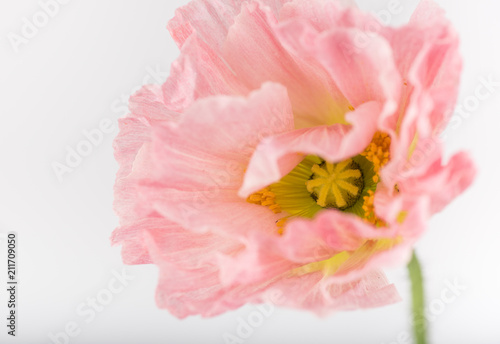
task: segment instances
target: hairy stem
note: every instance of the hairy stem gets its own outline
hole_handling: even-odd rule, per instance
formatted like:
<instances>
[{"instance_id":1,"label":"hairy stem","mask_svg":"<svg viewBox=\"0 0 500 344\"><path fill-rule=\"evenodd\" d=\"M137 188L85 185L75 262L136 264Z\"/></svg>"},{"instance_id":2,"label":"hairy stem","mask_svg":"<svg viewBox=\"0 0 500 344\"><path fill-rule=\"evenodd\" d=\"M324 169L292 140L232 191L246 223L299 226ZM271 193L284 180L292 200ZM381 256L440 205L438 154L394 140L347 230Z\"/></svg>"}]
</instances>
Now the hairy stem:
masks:
<instances>
[{"instance_id":1,"label":"hairy stem","mask_svg":"<svg viewBox=\"0 0 500 344\"><path fill-rule=\"evenodd\" d=\"M413 252L412 258L408 266L408 270L411 283L412 297L412 313L413 329L415 344L427 344L427 322L424 311L425 298L424 293L423 281L421 267L415 252Z\"/></svg>"}]
</instances>

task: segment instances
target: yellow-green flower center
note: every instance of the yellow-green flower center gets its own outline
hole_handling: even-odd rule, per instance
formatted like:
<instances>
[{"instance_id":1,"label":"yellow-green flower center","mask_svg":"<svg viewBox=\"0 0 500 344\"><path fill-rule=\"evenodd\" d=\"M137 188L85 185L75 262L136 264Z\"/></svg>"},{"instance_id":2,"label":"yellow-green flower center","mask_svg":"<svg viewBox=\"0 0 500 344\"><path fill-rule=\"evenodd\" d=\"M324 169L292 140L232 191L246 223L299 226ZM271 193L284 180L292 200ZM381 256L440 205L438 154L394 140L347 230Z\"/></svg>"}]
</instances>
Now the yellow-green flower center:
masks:
<instances>
[{"instance_id":1,"label":"yellow-green flower center","mask_svg":"<svg viewBox=\"0 0 500 344\"><path fill-rule=\"evenodd\" d=\"M336 208L342 210L346 209L352 206L356 203L360 196L364 187L363 174L358 164L350 158L340 163L335 164L326 162L320 165L315 164L311 169L312 175L312 179L306 182L306 187L319 206L326 208Z\"/></svg>"},{"instance_id":2,"label":"yellow-green flower center","mask_svg":"<svg viewBox=\"0 0 500 344\"><path fill-rule=\"evenodd\" d=\"M278 233L282 233L288 219L294 217L312 218L320 211L326 208L332 208L357 215L366 221L376 226L385 226L385 222L376 216L374 206L374 196L379 180L379 173L381 169L390 159L389 149L391 141L388 134L377 132L368 147L358 155L340 162L329 162L317 156L307 156L288 174L279 181L251 195L246 201L267 207L275 213L286 213L277 223Z\"/></svg>"}]
</instances>

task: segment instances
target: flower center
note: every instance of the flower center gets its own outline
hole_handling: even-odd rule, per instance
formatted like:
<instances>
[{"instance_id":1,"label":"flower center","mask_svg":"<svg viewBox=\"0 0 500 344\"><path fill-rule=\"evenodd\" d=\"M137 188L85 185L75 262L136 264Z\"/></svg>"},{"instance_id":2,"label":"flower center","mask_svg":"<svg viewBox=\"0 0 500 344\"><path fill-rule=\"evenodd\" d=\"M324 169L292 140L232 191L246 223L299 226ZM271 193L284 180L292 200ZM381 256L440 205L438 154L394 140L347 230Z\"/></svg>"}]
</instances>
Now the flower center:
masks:
<instances>
[{"instance_id":1,"label":"flower center","mask_svg":"<svg viewBox=\"0 0 500 344\"><path fill-rule=\"evenodd\" d=\"M311 168L312 175L310 180L306 182L306 188L318 205L325 208L336 208L342 210L349 208L355 204L361 195L364 185L363 174L358 164L353 159L349 159L336 164L324 162L320 165L316 164Z\"/></svg>"},{"instance_id":2,"label":"flower center","mask_svg":"<svg viewBox=\"0 0 500 344\"><path fill-rule=\"evenodd\" d=\"M326 208L332 208L359 216L365 221L377 227L383 227L387 224L376 215L374 204L375 194L380 178L380 170L390 161L390 151L391 137L385 133L377 132L366 149L358 155L340 162L333 163L316 156L309 155L288 174L279 181L249 196L247 202L267 207L276 214L283 213L283 217L277 221L278 233L283 234L286 223L290 218L297 217L313 218L320 211Z\"/></svg>"}]
</instances>

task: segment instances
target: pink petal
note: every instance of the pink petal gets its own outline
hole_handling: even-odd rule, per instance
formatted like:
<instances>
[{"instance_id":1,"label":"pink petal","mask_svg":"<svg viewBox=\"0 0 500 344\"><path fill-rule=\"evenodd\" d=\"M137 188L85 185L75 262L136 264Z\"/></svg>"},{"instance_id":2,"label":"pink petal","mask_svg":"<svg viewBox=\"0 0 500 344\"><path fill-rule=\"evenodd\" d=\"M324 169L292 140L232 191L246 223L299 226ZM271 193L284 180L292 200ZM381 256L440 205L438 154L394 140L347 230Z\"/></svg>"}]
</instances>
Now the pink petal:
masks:
<instances>
[{"instance_id":1,"label":"pink petal","mask_svg":"<svg viewBox=\"0 0 500 344\"><path fill-rule=\"evenodd\" d=\"M176 190L169 187L164 187L141 185L141 193L142 205L141 210L147 213L155 212L193 231L200 232L210 231L222 235L236 237L244 237L256 231L263 233L277 233L276 222L283 216L274 213L267 208L249 203L235 195L235 191L220 191L215 198L209 192L199 191Z\"/></svg>"},{"instance_id":2,"label":"pink petal","mask_svg":"<svg viewBox=\"0 0 500 344\"><path fill-rule=\"evenodd\" d=\"M380 106L375 102L370 102L361 105L354 111L348 114L347 119L352 125L351 126L338 124L331 126L326 126L297 130L265 139L257 148L248 166L244 181L239 193L243 198L279 180L288 173L308 154L317 155L332 162L344 160L360 153L367 147L376 131L376 122L381 110Z\"/></svg>"},{"instance_id":3,"label":"pink petal","mask_svg":"<svg viewBox=\"0 0 500 344\"><path fill-rule=\"evenodd\" d=\"M317 48L318 58L323 64L341 91L355 108L368 101L378 101L386 106L385 112L390 113L396 109L395 103L398 98L402 81L393 62L393 57L391 49L387 41L381 37L375 36L371 37L371 45L365 49L357 49L356 37L362 32L353 29L349 30L338 29L319 38L316 44ZM350 46L355 50L347 50Z\"/></svg>"},{"instance_id":4,"label":"pink petal","mask_svg":"<svg viewBox=\"0 0 500 344\"><path fill-rule=\"evenodd\" d=\"M407 263L411 256L416 240L420 237L427 227L427 222L429 218L428 207L428 203L424 198L401 203L404 206L397 214L404 210L406 214L405 220L401 222L399 216L395 218L388 218L387 210L395 210L389 206L382 208L378 203L376 209L379 216L390 223L388 229L378 228L373 228L372 234L367 236L368 239L373 239L373 243L369 243L366 247L356 250L352 256L342 265L330 279L337 283L346 283L361 278L371 271L393 267L397 267ZM395 240L393 247L383 249L377 248L377 239L382 240Z\"/></svg>"},{"instance_id":5,"label":"pink petal","mask_svg":"<svg viewBox=\"0 0 500 344\"><path fill-rule=\"evenodd\" d=\"M264 137L293 129L293 121L286 91L282 86L268 83L263 85L262 89L251 93L248 98L214 97L198 101L185 112L180 123L164 126L158 126L155 130L152 158L155 165L151 170L154 181L146 181L142 183L140 208L142 213L157 212L189 229L206 230L221 230L237 233L254 229L254 219L258 219L262 226L258 230L270 231L275 229L276 215L267 208L251 204L237 196L237 190L241 184L244 170L257 143Z\"/></svg>"},{"instance_id":6,"label":"pink petal","mask_svg":"<svg viewBox=\"0 0 500 344\"><path fill-rule=\"evenodd\" d=\"M241 12L236 18L228 33L223 49L223 57L232 69L249 89L257 89L264 81L272 81L280 83L287 88L293 108L297 128L308 127L315 125L329 124L343 122L344 114L349 110L349 105L325 71L316 61L305 59L291 54L284 48L276 35L275 28L277 20L266 6L262 6L255 2L242 6Z\"/></svg>"},{"instance_id":7,"label":"pink petal","mask_svg":"<svg viewBox=\"0 0 500 344\"><path fill-rule=\"evenodd\" d=\"M153 260L160 270L160 279L157 289L156 299L159 307L168 309L171 313L180 318L191 315L214 316L239 307L250 301L263 302L260 293L265 289L266 285L239 285L233 288L227 288L221 285L219 278L219 269L216 263L215 255L220 252L229 254L240 249L241 245L237 242L210 233L194 234L176 225L172 225L147 231L145 239Z\"/></svg>"},{"instance_id":8,"label":"pink petal","mask_svg":"<svg viewBox=\"0 0 500 344\"><path fill-rule=\"evenodd\" d=\"M423 174L412 176L400 183L401 187L401 193L408 197L419 195L424 195L430 199L430 212L435 213L440 211L454 199L466 190L472 183L477 173L477 170L474 163L468 154L461 152L454 155L446 165L443 164L441 159L436 159Z\"/></svg>"},{"instance_id":9,"label":"pink petal","mask_svg":"<svg viewBox=\"0 0 500 344\"><path fill-rule=\"evenodd\" d=\"M347 283L337 283L326 278L320 273L308 274L300 277L280 279L272 289L283 295L277 305L303 309L309 309L320 315L326 315L335 311L343 311L384 306L390 304L401 301L401 299L394 285L389 285L385 276L382 272L374 271L365 275L362 279Z\"/></svg>"},{"instance_id":10,"label":"pink petal","mask_svg":"<svg viewBox=\"0 0 500 344\"><path fill-rule=\"evenodd\" d=\"M130 108L131 112L128 117L119 120L120 131L113 144L116 159L120 166L118 171L114 188L114 210L119 216L121 226L117 228L113 234L112 240L113 244L123 243L122 255L126 264L140 264L150 262L149 255L142 241L141 227L144 220L135 210L137 205L137 180L147 177L149 168L149 155L148 146L151 134L151 125L160 122L176 122L180 115L165 108L160 85L150 85L144 87L130 98Z\"/></svg>"},{"instance_id":11,"label":"pink petal","mask_svg":"<svg viewBox=\"0 0 500 344\"><path fill-rule=\"evenodd\" d=\"M297 264L289 262L280 257L276 257L271 254L260 254L253 250L258 248L247 245L245 250L235 257L225 256L218 259L221 267L221 282L226 285L248 284L247 286L268 284L267 294L276 294L280 296L277 300L272 300L274 304L281 306L310 309L320 315L324 315L335 311L374 307L385 305L400 301L399 295L393 285L388 285L386 278L381 272L372 270L365 272L360 278L343 281L329 277L325 277L322 272L314 272L300 275L293 272L292 268L301 266ZM259 246L259 253L267 248L272 250L271 246Z\"/></svg>"},{"instance_id":12,"label":"pink petal","mask_svg":"<svg viewBox=\"0 0 500 344\"><path fill-rule=\"evenodd\" d=\"M168 28L177 45L181 48L189 37L195 32L203 40L210 46L220 48L225 39L228 29L232 25L234 17L239 13L241 4L239 0L232 1L212 0L195 0L176 10L175 17L169 21Z\"/></svg>"},{"instance_id":13,"label":"pink petal","mask_svg":"<svg viewBox=\"0 0 500 344\"><path fill-rule=\"evenodd\" d=\"M125 222L134 218L134 214L130 211L133 207L135 194L135 184L124 179L130 174L137 154L145 141L149 140L150 134L148 125L137 119L133 118L127 118L119 120L120 131L113 144L115 152L115 158L118 162L120 166L118 171L114 189L115 194L114 203L114 210L120 218L121 222Z\"/></svg>"},{"instance_id":14,"label":"pink petal","mask_svg":"<svg viewBox=\"0 0 500 344\"><path fill-rule=\"evenodd\" d=\"M175 16L168 24L169 31L179 47L182 47L188 38L195 33L204 41L218 52L225 40L229 29L234 22L234 18L240 13L241 7L244 2L241 0L232 0L228 1L220 0L193 0L188 4L176 10ZM257 0L263 5L269 8L275 16L278 16L281 8L284 4L292 0Z\"/></svg>"},{"instance_id":15,"label":"pink petal","mask_svg":"<svg viewBox=\"0 0 500 344\"><path fill-rule=\"evenodd\" d=\"M182 46L180 57L172 64L170 75L167 80L162 86L164 98L168 108L174 111L182 112L194 102L198 99L214 95L243 95L248 93L249 91L214 49L204 41L198 35L191 35Z\"/></svg>"},{"instance_id":16,"label":"pink petal","mask_svg":"<svg viewBox=\"0 0 500 344\"><path fill-rule=\"evenodd\" d=\"M326 260L344 251L353 252L359 249L370 239L396 239L401 233L395 228L376 228L362 221L359 217L334 210L326 210L319 213L315 219L294 219L287 224L284 235L280 236L259 232L252 233L244 239L245 249L234 256L221 255L219 259L221 270L221 280L223 284L230 285L237 283L260 283L282 274L310 263ZM368 269L359 269L362 273L344 265L336 277L343 282L361 278ZM370 255L355 261L358 268L369 264ZM384 266L374 266L378 269Z\"/></svg>"},{"instance_id":17,"label":"pink petal","mask_svg":"<svg viewBox=\"0 0 500 344\"><path fill-rule=\"evenodd\" d=\"M343 9L334 3L317 1L310 2L304 1L298 1L285 6L283 10L286 21L277 25L278 36L283 44L296 54L316 60L329 72L331 78L352 106L356 107L365 102L373 100L384 102L391 102L387 115L391 114L396 109L394 102L398 101L402 82L395 64L391 47L380 31L382 27L374 17L364 13L355 8Z\"/></svg>"},{"instance_id":18,"label":"pink petal","mask_svg":"<svg viewBox=\"0 0 500 344\"><path fill-rule=\"evenodd\" d=\"M149 255L149 250L144 239L144 233L150 230L156 230L159 228L163 228L171 225L170 221L168 221L162 218L145 218L140 220L134 221L119 227L114 231L111 238L112 244L122 244L122 257L125 264L133 265L134 264L144 264L153 263Z\"/></svg>"},{"instance_id":19,"label":"pink petal","mask_svg":"<svg viewBox=\"0 0 500 344\"><path fill-rule=\"evenodd\" d=\"M253 240L253 238L245 243L245 249L236 255L226 255L222 254L218 256L217 260L221 270L220 278L223 285L228 286L234 286L242 284L266 283L282 275L299 266L295 263L287 260L284 257L270 251L264 252L269 246L265 244L265 240ZM271 242L267 241L268 245Z\"/></svg>"},{"instance_id":20,"label":"pink petal","mask_svg":"<svg viewBox=\"0 0 500 344\"><path fill-rule=\"evenodd\" d=\"M115 189L115 198L114 209L121 219L121 223L125 223L130 220L134 220L136 216L134 212L136 191L135 180L128 178L133 169L135 160L137 155L145 143L150 142L151 128L151 124L163 121L168 122L174 122L179 118L178 114L167 109L164 104L160 86L156 85L150 85L144 87L130 98L130 108L131 112L129 116L119 120L119 125L120 131L113 143L115 158L118 162L120 166L116 179ZM135 165L140 166L141 162ZM142 157L146 158L145 153Z\"/></svg>"},{"instance_id":21,"label":"pink petal","mask_svg":"<svg viewBox=\"0 0 500 344\"><path fill-rule=\"evenodd\" d=\"M222 295L223 291L219 283L217 266L209 263L212 249L227 248L226 242L210 234L200 235L194 235L177 225L171 224L160 228L147 230L145 237L153 261L160 268L160 279L157 291L157 302L159 307L166 308L176 316L182 318L192 314L207 313L211 312L213 300Z\"/></svg>"},{"instance_id":22,"label":"pink petal","mask_svg":"<svg viewBox=\"0 0 500 344\"><path fill-rule=\"evenodd\" d=\"M142 118L145 123L155 123L155 121L164 121L175 122L179 120L181 114L172 110L168 99L164 97L163 89L161 85L152 84L144 86L138 91L130 97L129 101L130 117L141 119Z\"/></svg>"},{"instance_id":23,"label":"pink petal","mask_svg":"<svg viewBox=\"0 0 500 344\"><path fill-rule=\"evenodd\" d=\"M386 35L391 44L397 66L405 81L400 102L400 108L397 113L384 119L383 128L386 132L393 133L397 132L398 136L394 146L394 156L407 156L409 148L417 133L419 138L424 140L433 136L437 136L448 122L457 99L462 61L459 51L459 43L458 36L448 20L444 17L444 11L437 6L434 2L425 0L420 3L409 24L397 30L386 30Z\"/></svg>"},{"instance_id":24,"label":"pink petal","mask_svg":"<svg viewBox=\"0 0 500 344\"><path fill-rule=\"evenodd\" d=\"M251 93L248 98L214 97L201 100L185 111L182 121L178 124L155 128L154 159L159 171L159 177L177 188L184 185L189 185L191 189L212 186L222 186L226 189L237 188L241 180L242 172L246 165L254 148L262 138L278 133L286 132L293 129L293 120L287 94L286 89L278 84L264 84L261 90Z\"/></svg>"},{"instance_id":25,"label":"pink petal","mask_svg":"<svg viewBox=\"0 0 500 344\"><path fill-rule=\"evenodd\" d=\"M345 8L356 9L357 16L365 16L365 14L355 8L358 7L357 6L354 0L335 1L326 1L322 0L318 1L302 0L295 0L284 5L280 13L280 22L286 25L301 20L307 23L313 27L319 32L325 31L337 27L343 27L346 23L342 21L342 17L345 16ZM290 43L291 40L286 42Z\"/></svg>"},{"instance_id":26,"label":"pink petal","mask_svg":"<svg viewBox=\"0 0 500 344\"><path fill-rule=\"evenodd\" d=\"M358 217L354 215L345 213L335 210L326 210L321 212L313 219L297 219L290 222L286 227L286 231L277 246L286 257L291 260L302 263L308 263L327 259L338 253L345 251L354 251L360 247L368 239L391 238L396 238L397 232L393 229L375 228L371 225L364 222Z\"/></svg>"}]
</instances>

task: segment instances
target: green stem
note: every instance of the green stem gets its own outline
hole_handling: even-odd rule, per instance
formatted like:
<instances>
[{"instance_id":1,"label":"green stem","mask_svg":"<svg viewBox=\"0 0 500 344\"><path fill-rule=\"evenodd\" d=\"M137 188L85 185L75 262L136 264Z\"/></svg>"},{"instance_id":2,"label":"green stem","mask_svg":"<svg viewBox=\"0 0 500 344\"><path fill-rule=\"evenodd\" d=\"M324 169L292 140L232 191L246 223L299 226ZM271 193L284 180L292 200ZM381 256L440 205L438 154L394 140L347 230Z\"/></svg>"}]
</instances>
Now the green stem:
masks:
<instances>
[{"instance_id":1,"label":"green stem","mask_svg":"<svg viewBox=\"0 0 500 344\"><path fill-rule=\"evenodd\" d=\"M427 321L425 315L424 308L425 300L423 282L421 267L415 252L413 252L412 258L408 266L409 275L411 283L412 294L413 330L415 340L415 344L427 344Z\"/></svg>"}]
</instances>

